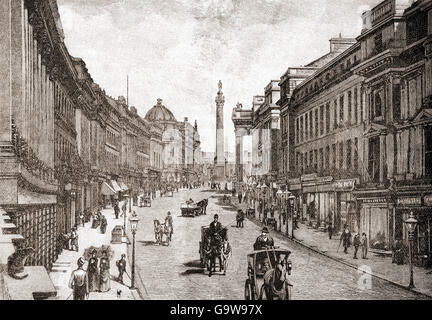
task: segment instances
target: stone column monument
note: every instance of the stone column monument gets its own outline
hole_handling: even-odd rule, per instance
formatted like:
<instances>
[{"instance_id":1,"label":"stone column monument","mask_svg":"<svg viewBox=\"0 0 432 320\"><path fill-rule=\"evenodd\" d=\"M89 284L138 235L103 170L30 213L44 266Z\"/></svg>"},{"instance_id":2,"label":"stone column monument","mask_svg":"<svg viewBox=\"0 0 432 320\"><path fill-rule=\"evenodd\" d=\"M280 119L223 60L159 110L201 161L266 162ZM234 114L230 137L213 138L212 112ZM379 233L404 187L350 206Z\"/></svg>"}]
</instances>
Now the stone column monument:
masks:
<instances>
[{"instance_id":1,"label":"stone column monument","mask_svg":"<svg viewBox=\"0 0 432 320\"><path fill-rule=\"evenodd\" d=\"M224 138L223 109L225 101L222 90L222 83L223 82L219 81L219 90L215 99L216 105L216 153L214 161L214 166L215 168L214 173L215 177L215 181L221 182L225 180L225 166L224 143Z\"/></svg>"}]
</instances>

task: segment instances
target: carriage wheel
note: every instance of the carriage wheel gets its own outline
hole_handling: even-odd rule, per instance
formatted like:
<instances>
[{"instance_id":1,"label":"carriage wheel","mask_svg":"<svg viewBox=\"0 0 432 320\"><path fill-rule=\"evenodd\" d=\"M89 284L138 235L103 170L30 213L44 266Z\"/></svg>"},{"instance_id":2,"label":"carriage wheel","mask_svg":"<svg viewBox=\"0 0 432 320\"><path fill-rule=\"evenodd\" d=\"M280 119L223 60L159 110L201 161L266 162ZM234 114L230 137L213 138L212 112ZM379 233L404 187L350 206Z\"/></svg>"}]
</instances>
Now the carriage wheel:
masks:
<instances>
[{"instance_id":1,"label":"carriage wheel","mask_svg":"<svg viewBox=\"0 0 432 320\"><path fill-rule=\"evenodd\" d=\"M254 300L254 297L251 283L249 279L247 279L245 283L245 300L250 301L250 300Z\"/></svg>"}]
</instances>

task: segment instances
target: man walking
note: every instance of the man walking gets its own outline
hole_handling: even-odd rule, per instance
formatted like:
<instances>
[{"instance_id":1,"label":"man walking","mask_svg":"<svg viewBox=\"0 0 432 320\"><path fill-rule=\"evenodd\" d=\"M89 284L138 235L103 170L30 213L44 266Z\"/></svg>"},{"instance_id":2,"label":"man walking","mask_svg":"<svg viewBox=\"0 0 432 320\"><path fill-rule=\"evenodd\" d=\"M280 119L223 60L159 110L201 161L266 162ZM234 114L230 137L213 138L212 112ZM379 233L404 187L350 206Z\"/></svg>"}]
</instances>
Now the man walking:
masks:
<instances>
[{"instance_id":1,"label":"man walking","mask_svg":"<svg viewBox=\"0 0 432 320\"><path fill-rule=\"evenodd\" d=\"M118 219L119 217L119 215L120 211L119 206L117 201L114 206L115 219Z\"/></svg>"},{"instance_id":2,"label":"man walking","mask_svg":"<svg viewBox=\"0 0 432 320\"><path fill-rule=\"evenodd\" d=\"M88 299L89 292L87 272L83 270L84 261L83 257L79 258L77 262L78 268L72 272L71 277L69 283L69 287L74 290L73 291L73 300L85 300L86 297Z\"/></svg>"},{"instance_id":3,"label":"man walking","mask_svg":"<svg viewBox=\"0 0 432 320\"><path fill-rule=\"evenodd\" d=\"M354 236L353 242L354 248L354 255L353 259L358 259L357 257L357 253L360 246L361 245L360 236L357 232Z\"/></svg>"},{"instance_id":4,"label":"man walking","mask_svg":"<svg viewBox=\"0 0 432 320\"><path fill-rule=\"evenodd\" d=\"M342 242L344 249L344 253L348 253L347 249L349 248L351 240L351 234L348 228L348 225L346 224L345 223L344 230L341 236L339 246L341 242Z\"/></svg>"},{"instance_id":5,"label":"man walking","mask_svg":"<svg viewBox=\"0 0 432 320\"><path fill-rule=\"evenodd\" d=\"M242 196L243 198L242 193L241 191L238 192L238 196L239 204L243 203L242 202Z\"/></svg>"},{"instance_id":6,"label":"man walking","mask_svg":"<svg viewBox=\"0 0 432 320\"><path fill-rule=\"evenodd\" d=\"M327 230L328 228L327 232L328 230L329 240L333 239L332 238L333 230L332 221L332 217L331 219L332 215L330 214L329 213L328 220L328 226Z\"/></svg>"},{"instance_id":7,"label":"man walking","mask_svg":"<svg viewBox=\"0 0 432 320\"><path fill-rule=\"evenodd\" d=\"M117 267L119 272L118 281L123 284L123 275L126 271L126 256L127 255L123 254L121 255L121 259L116 262Z\"/></svg>"}]
</instances>

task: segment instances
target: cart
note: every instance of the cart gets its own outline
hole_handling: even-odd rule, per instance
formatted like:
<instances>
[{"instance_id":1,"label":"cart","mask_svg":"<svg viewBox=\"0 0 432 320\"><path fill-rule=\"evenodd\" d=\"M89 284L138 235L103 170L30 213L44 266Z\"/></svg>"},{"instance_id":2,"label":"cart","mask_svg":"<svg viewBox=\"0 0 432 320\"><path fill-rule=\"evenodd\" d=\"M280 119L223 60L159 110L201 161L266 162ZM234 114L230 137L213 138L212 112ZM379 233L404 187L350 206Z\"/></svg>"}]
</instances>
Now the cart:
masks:
<instances>
[{"instance_id":1,"label":"cart","mask_svg":"<svg viewBox=\"0 0 432 320\"><path fill-rule=\"evenodd\" d=\"M202 208L196 204L182 204L181 207L181 213L183 217L194 217L200 215Z\"/></svg>"},{"instance_id":2,"label":"cart","mask_svg":"<svg viewBox=\"0 0 432 320\"><path fill-rule=\"evenodd\" d=\"M139 198L139 207L151 207L151 197L148 195L141 195Z\"/></svg>"},{"instance_id":3,"label":"cart","mask_svg":"<svg viewBox=\"0 0 432 320\"><path fill-rule=\"evenodd\" d=\"M291 300L291 290L292 286L287 279L283 281L281 287L277 287L279 295L275 294L274 284L273 280L276 266L279 261L283 262L287 276L291 274L292 264L288 258L291 253L289 250L273 249L257 250L247 256L248 264L248 277L245 282L245 300L274 300L276 299Z\"/></svg>"}]
</instances>

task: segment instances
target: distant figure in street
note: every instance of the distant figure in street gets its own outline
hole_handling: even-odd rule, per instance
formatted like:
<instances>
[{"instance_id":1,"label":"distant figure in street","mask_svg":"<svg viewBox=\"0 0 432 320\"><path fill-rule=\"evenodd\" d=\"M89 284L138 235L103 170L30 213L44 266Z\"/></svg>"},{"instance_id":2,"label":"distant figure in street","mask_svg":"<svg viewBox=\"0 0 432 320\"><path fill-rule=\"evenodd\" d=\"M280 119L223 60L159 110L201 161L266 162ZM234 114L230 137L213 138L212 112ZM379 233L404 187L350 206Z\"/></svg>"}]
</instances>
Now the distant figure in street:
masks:
<instances>
[{"instance_id":1,"label":"distant figure in street","mask_svg":"<svg viewBox=\"0 0 432 320\"><path fill-rule=\"evenodd\" d=\"M368 240L366 235L363 231L361 239L362 253L362 259L367 259L368 245Z\"/></svg>"},{"instance_id":2,"label":"distant figure in street","mask_svg":"<svg viewBox=\"0 0 432 320\"><path fill-rule=\"evenodd\" d=\"M88 263L87 274L89 286L89 292L94 292L99 291L99 278L98 263L97 252L98 251L94 250L91 252L91 256Z\"/></svg>"},{"instance_id":3,"label":"distant figure in street","mask_svg":"<svg viewBox=\"0 0 432 320\"><path fill-rule=\"evenodd\" d=\"M351 234L348 228L348 225L345 224L343 233L342 234L340 239L340 243L342 242L344 249L344 253L348 254L348 251L347 251L350 245L351 239Z\"/></svg>"},{"instance_id":4,"label":"distant figure in street","mask_svg":"<svg viewBox=\"0 0 432 320\"><path fill-rule=\"evenodd\" d=\"M269 236L269 231L267 227L264 227L262 230L262 234L258 237L257 237L256 241L253 246L254 250L262 250L274 247L274 242L273 238Z\"/></svg>"},{"instance_id":5,"label":"distant figure in street","mask_svg":"<svg viewBox=\"0 0 432 320\"><path fill-rule=\"evenodd\" d=\"M119 218L120 210L118 203L116 202L114 206L114 209L115 219L118 219Z\"/></svg>"},{"instance_id":6,"label":"distant figure in street","mask_svg":"<svg viewBox=\"0 0 432 320\"><path fill-rule=\"evenodd\" d=\"M126 271L126 256L127 255L123 254L121 255L121 259L116 262L117 267L119 272L118 281L123 284L123 275Z\"/></svg>"},{"instance_id":7,"label":"distant figure in street","mask_svg":"<svg viewBox=\"0 0 432 320\"><path fill-rule=\"evenodd\" d=\"M83 228L84 226L85 228L85 217L83 213L84 212L81 212L79 218L80 218L80 222Z\"/></svg>"},{"instance_id":8,"label":"distant figure in street","mask_svg":"<svg viewBox=\"0 0 432 320\"><path fill-rule=\"evenodd\" d=\"M88 298L89 292L88 283L87 272L83 270L84 260L83 258L79 258L77 262L78 268L72 272L71 277L69 281L69 286L73 291L73 300L85 300L85 298Z\"/></svg>"},{"instance_id":9,"label":"distant figure in street","mask_svg":"<svg viewBox=\"0 0 432 320\"><path fill-rule=\"evenodd\" d=\"M239 204L243 203L242 202L242 198L243 196L241 191L239 191L238 196Z\"/></svg>"},{"instance_id":10,"label":"distant figure in street","mask_svg":"<svg viewBox=\"0 0 432 320\"><path fill-rule=\"evenodd\" d=\"M102 234L105 234L107 226L108 225L106 217L103 214L101 220L101 225L100 229Z\"/></svg>"},{"instance_id":11,"label":"distant figure in street","mask_svg":"<svg viewBox=\"0 0 432 320\"><path fill-rule=\"evenodd\" d=\"M100 292L106 292L110 290L110 263L107 252L105 250L99 264L100 276Z\"/></svg>"},{"instance_id":12,"label":"distant figure in street","mask_svg":"<svg viewBox=\"0 0 432 320\"><path fill-rule=\"evenodd\" d=\"M354 250L354 255L353 259L358 259L357 257L357 253L360 246L361 245L360 236L357 232L354 236L353 240Z\"/></svg>"},{"instance_id":13,"label":"distant figure in street","mask_svg":"<svg viewBox=\"0 0 432 320\"><path fill-rule=\"evenodd\" d=\"M93 215L92 228L94 229L98 228L100 224L100 219L99 221L100 215L99 217L98 213L96 213Z\"/></svg>"},{"instance_id":14,"label":"distant figure in street","mask_svg":"<svg viewBox=\"0 0 432 320\"><path fill-rule=\"evenodd\" d=\"M167 215L165 219L165 224L170 226L171 228L171 234L173 234L173 220L171 214L170 210L169 212L168 210Z\"/></svg>"},{"instance_id":15,"label":"distant figure in street","mask_svg":"<svg viewBox=\"0 0 432 320\"><path fill-rule=\"evenodd\" d=\"M78 236L75 226L72 230L70 238L70 250L74 251L74 250L78 252Z\"/></svg>"},{"instance_id":16,"label":"distant figure in street","mask_svg":"<svg viewBox=\"0 0 432 320\"><path fill-rule=\"evenodd\" d=\"M243 221L244 223L244 213L243 211L239 209L237 213L236 219L237 223L237 228L243 228L244 226Z\"/></svg>"}]
</instances>

